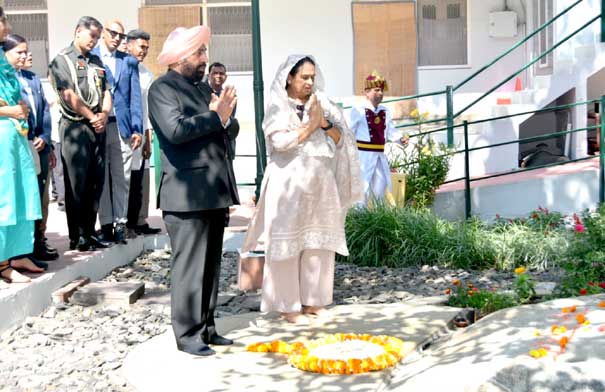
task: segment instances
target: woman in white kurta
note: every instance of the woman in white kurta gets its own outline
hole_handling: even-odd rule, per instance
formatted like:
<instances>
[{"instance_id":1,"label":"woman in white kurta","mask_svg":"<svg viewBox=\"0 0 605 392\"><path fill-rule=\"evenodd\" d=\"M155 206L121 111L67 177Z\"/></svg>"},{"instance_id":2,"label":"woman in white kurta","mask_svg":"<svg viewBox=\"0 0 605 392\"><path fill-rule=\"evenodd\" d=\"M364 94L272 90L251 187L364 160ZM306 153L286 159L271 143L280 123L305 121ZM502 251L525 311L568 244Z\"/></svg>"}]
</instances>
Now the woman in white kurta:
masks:
<instances>
[{"instance_id":1,"label":"woman in white kurta","mask_svg":"<svg viewBox=\"0 0 605 392\"><path fill-rule=\"evenodd\" d=\"M278 311L290 322L304 321L303 313L318 314L332 302L335 252L348 256L344 228L347 209L363 197L358 157L353 136L347 126L340 109L323 95L323 80L320 70L311 56L290 56L279 69L272 85L269 103L263 126L270 157L263 181L261 195L244 244L244 250L254 250L262 235L265 243L265 262L261 307L261 312Z\"/></svg>"}]
</instances>

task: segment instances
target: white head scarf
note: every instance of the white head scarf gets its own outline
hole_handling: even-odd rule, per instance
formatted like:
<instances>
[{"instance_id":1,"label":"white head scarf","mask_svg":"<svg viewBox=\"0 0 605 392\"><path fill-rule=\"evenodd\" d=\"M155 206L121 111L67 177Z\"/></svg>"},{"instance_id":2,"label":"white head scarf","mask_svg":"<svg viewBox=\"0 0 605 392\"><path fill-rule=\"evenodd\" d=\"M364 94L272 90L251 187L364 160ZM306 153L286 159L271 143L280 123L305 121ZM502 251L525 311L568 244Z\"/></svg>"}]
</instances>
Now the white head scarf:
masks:
<instances>
[{"instance_id":1,"label":"white head scarf","mask_svg":"<svg viewBox=\"0 0 605 392\"><path fill-rule=\"evenodd\" d=\"M325 80L318 63L312 55L290 55L278 69L271 86L267 107L263 123L263 127L266 139L271 133L280 130L287 130L290 117L289 99L286 89L288 75L292 69L302 58L309 57L315 64L315 78L313 90L322 108L327 119L341 131L342 145L335 153L336 167L335 173L341 204L346 210L363 199L363 185L360 171L361 169L355 137L347 125L341 108L329 100L325 93Z\"/></svg>"}]
</instances>

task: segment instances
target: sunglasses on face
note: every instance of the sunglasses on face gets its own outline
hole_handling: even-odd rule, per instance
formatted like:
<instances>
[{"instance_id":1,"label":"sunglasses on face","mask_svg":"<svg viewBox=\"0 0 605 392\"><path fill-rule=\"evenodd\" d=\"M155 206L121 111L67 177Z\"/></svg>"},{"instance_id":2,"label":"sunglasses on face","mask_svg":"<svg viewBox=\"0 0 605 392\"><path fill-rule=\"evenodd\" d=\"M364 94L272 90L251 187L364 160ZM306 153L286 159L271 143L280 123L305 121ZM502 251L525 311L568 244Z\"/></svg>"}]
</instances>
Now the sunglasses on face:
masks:
<instances>
[{"instance_id":1,"label":"sunglasses on face","mask_svg":"<svg viewBox=\"0 0 605 392\"><path fill-rule=\"evenodd\" d=\"M114 38L117 36L122 40L126 38L126 34L120 33L110 29L106 29L106 30L110 35L113 39Z\"/></svg>"}]
</instances>

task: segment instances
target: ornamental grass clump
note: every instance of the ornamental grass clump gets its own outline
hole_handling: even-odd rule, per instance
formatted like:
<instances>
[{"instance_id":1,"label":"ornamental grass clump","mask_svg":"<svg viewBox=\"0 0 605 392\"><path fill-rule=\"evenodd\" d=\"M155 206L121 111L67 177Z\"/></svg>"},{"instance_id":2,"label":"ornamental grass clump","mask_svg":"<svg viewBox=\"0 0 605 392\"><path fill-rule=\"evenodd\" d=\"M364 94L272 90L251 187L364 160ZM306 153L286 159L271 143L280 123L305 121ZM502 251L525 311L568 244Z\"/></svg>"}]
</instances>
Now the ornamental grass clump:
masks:
<instances>
[{"instance_id":1,"label":"ornamental grass clump","mask_svg":"<svg viewBox=\"0 0 605 392\"><path fill-rule=\"evenodd\" d=\"M542 269L561 262L567 251L569 233L552 228L546 230L538 229L538 225L531 226L515 221L492 224L488 224L476 219L452 222L440 218L428 209L421 209L387 205L383 203L378 203L370 209L359 208L349 211L345 226L350 255L346 260L357 265L400 267L423 265L436 265L445 267L471 269L483 269L492 268L511 270L520 265L525 265L533 269Z\"/></svg>"}]
</instances>

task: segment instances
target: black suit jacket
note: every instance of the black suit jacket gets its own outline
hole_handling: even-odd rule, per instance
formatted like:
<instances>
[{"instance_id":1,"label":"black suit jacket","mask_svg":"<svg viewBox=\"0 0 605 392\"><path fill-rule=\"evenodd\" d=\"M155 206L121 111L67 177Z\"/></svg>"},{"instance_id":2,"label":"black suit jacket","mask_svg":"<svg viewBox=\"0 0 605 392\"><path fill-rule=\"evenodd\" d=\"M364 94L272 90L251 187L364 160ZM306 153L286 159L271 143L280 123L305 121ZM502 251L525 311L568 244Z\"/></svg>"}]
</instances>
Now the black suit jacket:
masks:
<instances>
[{"instance_id":1,"label":"black suit jacket","mask_svg":"<svg viewBox=\"0 0 605 392\"><path fill-rule=\"evenodd\" d=\"M166 74L157 79L150 87L148 95L149 115L160 146L162 169L160 188L158 194L158 207L165 211L184 212L223 208L239 203L239 199L230 154L230 138L235 138L239 132L238 120L232 119L230 126L224 129L217 113L209 111L209 105L211 98L211 90L202 83L194 84L175 71L169 70Z\"/></svg>"}]
</instances>

